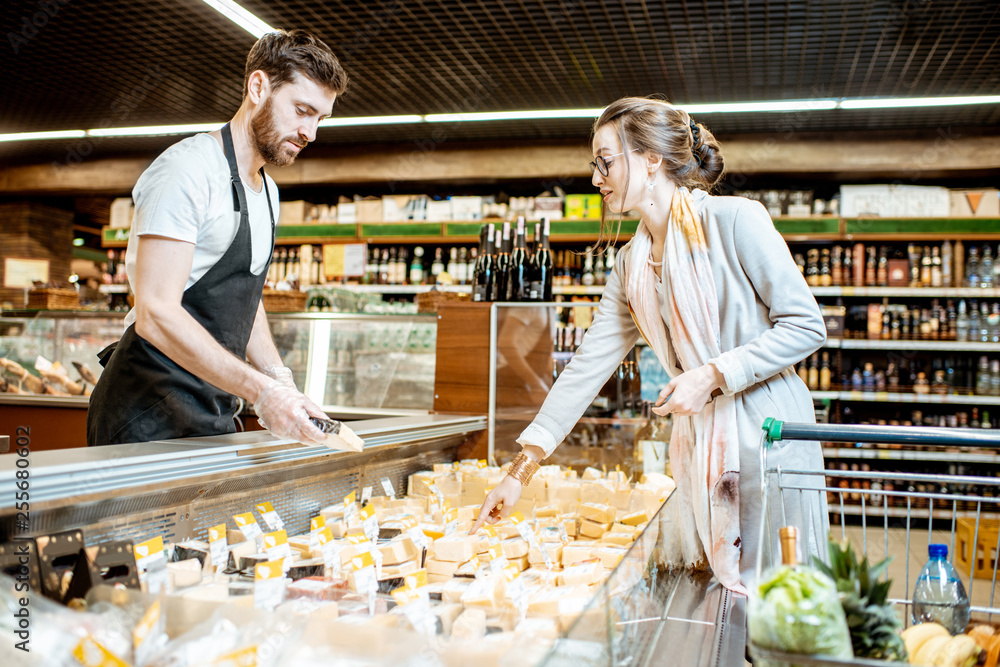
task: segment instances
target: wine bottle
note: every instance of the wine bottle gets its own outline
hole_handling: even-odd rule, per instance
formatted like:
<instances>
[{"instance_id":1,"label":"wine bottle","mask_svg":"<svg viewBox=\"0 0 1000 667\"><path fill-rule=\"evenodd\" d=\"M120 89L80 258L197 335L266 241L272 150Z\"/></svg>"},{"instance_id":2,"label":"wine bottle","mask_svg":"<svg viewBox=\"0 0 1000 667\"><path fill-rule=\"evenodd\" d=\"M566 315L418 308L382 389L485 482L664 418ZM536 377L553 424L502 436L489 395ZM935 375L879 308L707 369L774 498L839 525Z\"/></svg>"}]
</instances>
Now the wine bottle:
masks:
<instances>
[{"instance_id":1,"label":"wine bottle","mask_svg":"<svg viewBox=\"0 0 1000 667\"><path fill-rule=\"evenodd\" d=\"M588 246L585 251L584 265L580 283L585 286L591 286L595 284L592 248Z\"/></svg>"},{"instance_id":2,"label":"wine bottle","mask_svg":"<svg viewBox=\"0 0 1000 667\"><path fill-rule=\"evenodd\" d=\"M525 244L525 220L523 216L518 216L517 221L515 244L510 257L510 280L509 301L528 301L530 297L530 283L531 279L530 272L530 264Z\"/></svg>"},{"instance_id":3,"label":"wine bottle","mask_svg":"<svg viewBox=\"0 0 1000 667\"><path fill-rule=\"evenodd\" d=\"M541 225L541 235L537 245L534 262L535 272L532 281L531 293L536 294L535 300L546 302L552 301L552 291L554 262L552 252L549 246L549 239L550 223L548 218L543 218Z\"/></svg>"},{"instance_id":4,"label":"wine bottle","mask_svg":"<svg viewBox=\"0 0 1000 667\"><path fill-rule=\"evenodd\" d=\"M501 241L497 248L496 261L496 272L494 295L494 301L510 301L511 236L510 231L510 222L504 221L502 228Z\"/></svg>"},{"instance_id":5,"label":"wine bottle","mask_svg":"<svg viewBox=\"0 0 1000 667\"><path fill-rule=\"evenodd\" d=\"M529 279L529 301L537 301L541 300L538 277L539 269L537 264L538 252L541 246L541 223L535 223L532 244L528 251L529 269L528 275Z\"/></svg>"},{"instance_id":6,"label":"wine bottle","mask_svg":"<svg viewBox=\"0 0 1000 667\"><path fill-rule=\"evenodd\" d=\"M421 246L416 246L413 251L413 258L410 265L409 276L409 282L413 285L421 285L424 281L423 257L424 251Z\"/></svg>"},{"instance_id":7,"label":"wine bottle","mask_svg":"<svg viewBox=\"0 0 1000 667\"><path fill-rule=\"evenodd\" d=\"M445 270L442 254L443 250L440 246L435 249L435 255L431 267L431 284L437 284L439 277Z\"/></svg>"},{"instance_id":8,"label":"wine bottle","mask_svg":"<svg viewBox=\"0 0 1000 667\"><path fill-rule=\"evenodd\" d=\"M454 283L460 285L464 285L468 283L468 269L469 265L468 258L468 252L467 248L463 247L458 250L458 259L456 273L453 277Z\"/></svg>"},{"instance_id":9,"label":"wine bottle","mask_svg":"<svg viewBox=\"0 0 1000 667\"><path fill-rule=\"evenodd\" d=\"M495 258L493 252L494 223L486 224L481 233L481 243L476 267L474 271L473 300L479 302L486 302L492 299L494 276L494 264Z\"/></svg>"}]
</instances>

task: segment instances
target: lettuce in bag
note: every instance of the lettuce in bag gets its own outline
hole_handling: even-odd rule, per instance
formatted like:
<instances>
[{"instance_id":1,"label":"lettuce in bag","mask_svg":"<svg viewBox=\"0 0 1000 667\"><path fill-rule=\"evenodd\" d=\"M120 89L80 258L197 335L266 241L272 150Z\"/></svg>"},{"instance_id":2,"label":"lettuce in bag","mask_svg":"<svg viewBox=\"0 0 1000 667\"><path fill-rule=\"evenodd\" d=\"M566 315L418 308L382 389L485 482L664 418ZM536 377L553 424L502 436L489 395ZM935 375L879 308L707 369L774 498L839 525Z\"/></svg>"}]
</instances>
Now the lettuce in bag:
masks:
<instances>
[{"instance_id":1,"label":"lettuce in bag","mask_svg":"<svg viewBox=\"0 0 1000 667\"><path fill-rule=\"evenodd\" d=\"M853 657L850 633L834 582L825 575L811 567L781 565L765 574L749 601L748 624L752 643L761 648L797 654L819 654L848 659Z\"/></svg>"}]
</instances>

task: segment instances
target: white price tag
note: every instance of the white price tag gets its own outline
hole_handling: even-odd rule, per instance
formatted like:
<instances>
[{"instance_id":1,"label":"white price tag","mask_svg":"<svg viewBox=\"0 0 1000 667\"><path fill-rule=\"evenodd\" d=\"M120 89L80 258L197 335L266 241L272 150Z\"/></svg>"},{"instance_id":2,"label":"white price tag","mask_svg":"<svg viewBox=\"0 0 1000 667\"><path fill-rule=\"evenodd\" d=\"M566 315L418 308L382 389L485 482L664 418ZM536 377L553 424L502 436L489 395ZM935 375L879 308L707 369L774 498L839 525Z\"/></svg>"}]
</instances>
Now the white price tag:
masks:
<instances>
[{"instance_id":1,"label":"white price tag","mask_svg":"<svg viewBox=\"0 0 1000 667\"><path fill-rule=\"evenodd\" d=\"M285 580L283 566L281 561L272 561L255 565L254 607L269 610L273 609L283 602L285 587Z\"/></svg>"},{"instance_id":2,"label":"white price tag","mask_svg":"<svg viewBox=\"0 0 1000 667\"><path fill-rule=\"evenodd\" d=\"M284 528L284 524L270 502L265 502L256 505L255 507L260 514L265 524L271 532L279 531Z\"/></svg>"},{"instance_id":3,"label":"white price tag","mask_svg":"<svg viewBox=\"0 0 1000 667\"><path fill-rule=\"evenodd\" d=\"M261 549L263 541L263 533L252 513L248 512L233 517L236 524L246 540L255 542L257 549Z\"/></svg>"},{"instance_id":4,"label":"white price tag","mask_svg":"<svg viewBox=\"0 0 1000 667\"><path fill-rule=\"evenodd\" d=\"M169 577L166 566L166 559L164 554L162 537L157 537L134 546L134 552L140 582L146 586L146 592L157 596L161 591L168 592Z\"/></svg>"},{"instance_id":5,"label":"white price tag","mask_svg":"<svg viewBox=\"0 0 1000 667\"><path fill-rule=\"evenodd\" d=\"M209 529L209 540L211 564L218 570L224 569L227 563L228 554L227 531L225 524L220 524Z\"/></svg>"},{"instance_id":6,"label":"white price tag","mask_svg":"<svg viewBox=\"0 0 1000 667\"><path fill-rule=\"evenodd\" d=\"M340 573L342 569L342 564L340 556L340 545L334 540L331 529L327 527L322 531L317 534L317 539L320 546L321 555L325 565L326 576L334 576Z\"/></svg>"},{"instance_id":7,"label":"white price tag","mask_svg":"<svg viewBox=\"0 0 1000 667\"><path fill-rule=\"evenodd\" d=\"M379 529L378 521L374 509L371 505L367 505L361 510L360 514L364 534L372 544L376 544L378 539Z\"/></svg>"},{"instance_id":8,"label":"white price tag","mask_svg":"<svg viewBox=\"0 0 1000 667\"><path fill-rule=\"evenodd\" d=\"M287 541L287 535L285 530L280 530L264 535L264 546L265 552L271 561L282 561L283 572L287 572L290 568L293 562L291 549Z\"/></svg>"},{"instance_id":9,"label":"white price tag","mask_svg":"<svg viewBox=\"0 0 1000 667\"><path fill-rule=\"evenodd\" d=\"M361 501L362 506L366 506L369 502L372 496L373 487L369 485L362 488L362 492Z\"/></svg>"},{"instance_id":10,"label":"white price tag","mask_svg":"<svg viewBox=\"0 0 1000 667\"><path fill-rule=\"evenodd\" d=\"M386 495L391 498L394 498L396 494L393 485L388 477L384 477L380 480L383 489Z\"/></svg>"}]
</instances>

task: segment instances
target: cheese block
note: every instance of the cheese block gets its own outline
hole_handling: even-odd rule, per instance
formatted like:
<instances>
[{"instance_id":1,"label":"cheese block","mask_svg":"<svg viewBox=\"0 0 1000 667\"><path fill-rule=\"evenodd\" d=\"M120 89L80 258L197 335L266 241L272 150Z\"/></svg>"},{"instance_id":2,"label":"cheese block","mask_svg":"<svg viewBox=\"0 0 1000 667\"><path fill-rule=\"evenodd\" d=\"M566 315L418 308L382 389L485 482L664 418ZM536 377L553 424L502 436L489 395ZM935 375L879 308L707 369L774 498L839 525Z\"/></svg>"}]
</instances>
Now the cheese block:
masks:
<instances>
[{"instance_id":1,"label":"cheese block","mask_svg":"<svg viewBox=\"0 0 1000 667\"><path fill-rule=\"evenodd\" d=\"M624 485L627 489L628 477L623 470L617 470L607 472L606 479L620 488Z\"/></svg>"},{"instance_id":2,"label":"cheese block","mask_svg":"<svg viewBox=\"0 0 1000 667\"><path fill-rule=\"evenodd\" d=\"M337 503L321 509L319 513L326 520L328 525L330 521L342 519L344 514L344 507L342 503Z\"/></svg>"},{"instance_id":3,"label":"cheese block","mask_svg":"<svg viewBox=\"0 0 1000 667\"><path fill-rule=\"evenodd\" d=\"M334 520L332 521L328 520L326 526L330 529L331 533L334 538L342 538L346 537L348 530L347 524L342 520Z\"/></svg>"},{"instance_id":4,"label":"cheese block","mask_svg":"<svg viewBox=\"0 0 1000 667\"><path fill-rule=\"evenodd\" d=\"M521 620L514 629L514 633L518 637L520 642L524 638L543 638L553 640L558 638L560 631L559 624L557 620L553 618L539 617L532 617Z\"/></svg>"},{"instance_id":5,"label":"cheese block","mask_svg":"<svg viewBox=\"0 0 1000 667\"><path fill-rule=\"evenodd\" d=\"M625 525L634 527L639 525L639 524L648 522L649 518L648 514L646 510L641 510L627 514L621 519L621 523Z\"/></svg>"},{"instance_id":6,"label":"cheese block","mask_svg":"<svg viewBox=\"0 0 1000 667\"><path fill-rule=\"evenodd\" d=\"M188 600L226 603L229 599L228 583L220 581L191 588L179 593L180 596Z\"/></svg>"},{"instance_id":7,"label":"cheese block","mask_svg":"<svg viewBox=\"0 0 1000 667\"><path fill-rule=\"evenodd\" d=\"M611 526L610 532L619 533L625 533L633 537L637 536L641 532L637 530L636 525L631 525L620 523L616 523Z\"/></svg>"},{"instance_id":8,"label":"cheese block","mask_svg":"<svg viewBox=\"0 0 1000 667\"><path fill-rule=\"evenodd\" d=\"M599 637L606 634L608 625L607 612L607 607L603 605L589 605L589 600L583 596L563 598L559 604L558 619L559 627L562 632L568 632L572 627L576 636L585 637Z\"/></svg>"},{"instance_id":9,"label":"cheese block","mask_svg":"<svg viewBox=\"0 0 1000 667\"><path fill-rule=\"evenodd\" d=\"M355 535L365 535L364 529L362 523L353 523L346 531L345 537L349 537Z\"/></svg>"},{"instance_id":10,"label":"cheese block","mask_svg":"<svg viewBox=\"0 0 1000 667\"><path fill-rule=\"evenodd\" d=\"M314 557L311 551L310 539L310 535L300 535L298 536L292 536L287 538L287 543L292 550L294 555L306 559ZM317 552L316 556L319 557L321 554Z\"/></svg>"},{"instance_id":11,"label":"cheese block","mask_svg":"<svg viewBox=\"0 0 1000 667\"><path fill-rule=\"evenodd\" d=\"M529 548L528 559L533 565L546 562L543 552L547 553L550 560L553 564L557 564L561 563L563 551L563 543L556 543L546 542L539 545L539 548Z\"/></svg>"},{"instance_id":12,"label":"cheese block","mask_svg":"<svg viewBox=\"0 0 1000 667\"><path fill-rule=\"evenodd\" d=\"M412 497L417 496L425 496L433 493L425 482L433 483L437 477L433 471L420 471L409 475L408 482L407 495Z\"/></svg>"},{"instance_id":13,"label":"cheese block","mask_svg":"<svg viewBox=\"0 0 1000 667\"><path fill-rule=\"evenodd\" d=\"M559 507L555 504L550 504L537 508L535 511L535 519L550 518L556 518L559 513Z\"/></svg>"},{"instance_id":14,"label":"cheese block","mask_svg":"<svg viewBox=\"0 0 1000 667\"><path fill-rule=\"evenodd\" d=\"M527 614L553 617L557 617L559 613L559 604L562 599L577 597L589 597L586 587L578 586L570 586L566 587L545 587L537 589L529 596Z\"/></svg>"},{"instance_id":15,"label":"cheese block","mask_svg":"<svg viewBox=\"0 0 1000 667\"><path fill-rule=\"evenodd\" d=\"M602 567L606 569L614 569L627 551L625 548L616 546L599 547L594 552L596 557L600 560Z\"/></svg>"},{"instance_id":16,"label":"cheese block","mask_svg":"<svg viewBox=\"0 0 1000 667\"><path fill-rule=\"evenodd\" d=\"M450 577L454 576L461 563L454 561L443 561L432 557L428 557L425 562L424 566L429 574L446 576Z\"/></svg>"},{"instance_id":17,"label":"cheese block","mask_svg":"<svg viewBox=\"0 0 1000 667\"><path fill-rule=\"evenodd\" d=\"M442 632L447 636L452 635L453 631L454 623L464 610L464 608L460 603L439 604L432 608L432 612L440 620Z\"/></svg>"},{"instance_id":18,"label":"cheese block","mask_svg":"<svg viewBox=\"0 0 1000 667\"><path fill-rule=\"evenodd\" d=\"M492 609L498 607L501 600L502 588L499 584L500 578L494 577L482 577L482 578L470 580L470 585L463 593L460 599L461 603L467 607L487 607Z\"/></svg>"},{"instance_id":19,"label":"cheese block","mask_svg":"<svg viewBox=\"0 0 1000 667\"><path fill-rule=\"evenodd\" d=\"M458 517L457 519L459 523L470 522L474 522L478 515L482 505L467 505L457 508Z\"/></svg>"},{"instance_id":20,"label":"cheese block","mask_svg":"<svg viewBox=\"0 0 1000 667\"><path fill-rule=\"evenodd\" d=\"M564 546L562 554L562 564L564 568L580 562L588 560L592 558L592 554L593 546L588 544L572 543Z\"/></svg>"},{"instance_id":21,"label":"cheese block","mask_svg":"<svg viewBox=\"0 0 1000 667\"><path fill-rule=\"evenodd\" d=\"M482 639L486 634L486 610L477 608L466 608L454 621L452 627L452 637L455 639Z\"/></svg>"},{"instance_id":22,"label":"cheese block","mask_svg":"<svg viewBox=\"0 0 1000 667\"><path fill-rule=\"evenodd\" d=\"M578 532L578 518L574 515L562 515L560 520L562 525L565 530L568 537L573 538L577 536Z\"/></svg>"},{"instance_id":23,"label":"cheese block","mask_svg":"<svg viewBox=\"0 0 1000 667\"><path fill-rule=\"evenodd\" d=\"M561 513L565 513L574 512L580 501L581 491L581 484L579 481L557 480L550 480L548 489L549 500L556 505Z\"/></svg>"},{"instance_id":24,"label":"cheese block","mask_svg":"<svg viewBox=\"0 0 1000 667\"><path fill-rule=\"evenodd\" d=\"M604 480L593 480L582 483L580 497L582 503L593 503L605 505L611 505L617 488L613 484Z\"/></svg>"},{"instance_id":25,"label":"cheese block","mask_svg":"<svg viewBox=\"0 0 1000 667\"><path fill-rule=\"evenodd\" d=\"M294 561L286 573L286 576L293 581L313 576L322 576L325 570L325 561L320 557Z\"/></svg>"},{"instance_id":26,"label":"cheese block","mask_svg":"<svg viewBox=\"0 0 1000 667\"><path fill-rule=\"evenodd\" d=\"M420 569L416 560L409 560L402 563L391 565L383 565L381 569L381 580L399 578L412 573Z\"/></svg>"},{"instance_id":27,"label":"cheese block","mask_svg":"<svg viewBox=\"0 0 1000 667\"><path fill-rule=\"evenodd\" d=\"M428 584L444 584L453 580L452 575L448 575L434 574L428 572L427 576Z\"/></svg>"},{"instance_id":28,"label":"cheese block","mask_svg":"<svg viewBox=\"0 0 1000 667\"><path fill-rule=\"evenodd\" d=\"M461 602L462 596L471 584L472 580L468 579L452 579L445 584L441 592L441 600L445 603L456 603Z\"/></svg>"},{"instance_id":29,"label":"cheese block","mask_svg":"<svg viewBox=\"0 0 1000 667\"><path fill-rule=\"evenodd\" d=\"M202 562L195 558L191 558L180 561L167 563L167 571L174 588L184 588L199 585L202 581Z\"/></svg>"},{"instance_id":30,"label":"cheese block","mask_svg":"<svg viewBox=\"0 0 1000 667\"><path fill-rule=\"evenodd\" d=\"M585 561L566 567L560 575L559 581L561 586L571 586L582 585L584 586L597 583L601 581L605 575L600 559L593 559Z\"/></svg>"},{"instance_id":31,"label":"cheese block","mask_svg":"<svg viewBox=\"0 0 1000 667\"><path fill-rule=\"evenodd\" d=\"M308 616L310 623L317 621L335 621L338 617L338 606L336 602L325 601L319 602L302 599L291 599L277 606L273 612L277 614L292 614L302 616Z\"/></svg>"},{"instance_id":32,"label":"cheese block","mask_svg":"<svg viewBox=\"0 0 1000 667\"><path fill-rule=\"evenodd\" d=\"M409 537L404 537L395 539L383 544L379 544L378 548L383 560L383 566L388 565L393 565L417 559L420 555L420 551Z\"/></svg>"},{"instance_id":33,"label":"cheese block","mask_svg":"<svg viewBox=\"0 0 1000 667\"><path fill-rule=\"evenodd\" d=\"M321 577L307 577L288 584L286 588L286 597L291 599L302 598L331 601L339 600L348 593L348 583L346 578L329 579Z\"/></svg>"},{"instance_id":34,"label":"cheese block","mask_svg":"<svg viewBox=\"0 0 1000 667\"><path fill-rule=\"evenodd\" d=\"M582 479L586 481L599 480L604 479L604 475L602 471L592 467L588 467L583 471Z\"/></svg>"},{"instance_id":35,"label":"cheese block","mask_svg":"<svg viewBox=\"0 0 1000 667\"><path fill-rule=\"evenodd\" d=\"M528 555L529 550L529 545L527 541L519 537L506 539L500 542L504 556L510 560Z\"/></svg>"},{"instance_id":36,"label":"cheese block","mask_svg":"<svg viewBox=\"0 0 1000 667\"><path fill-rule=\"evenodd\" d=\"M478 539L474 536L459 534L439 538L434 541L433 546L434 559L441 561L464 562L470 560L476 555L478 546Z\"/></svg>"},{"instance_id":37,"label":"cheese block","mask_svg":"<svg viewBox=\"0 0 1000 667\"><path fill-rule=\"evenodd\" d=\"M494 526L498 534L502 539L506 539L520 536L516 526L511 521L507 521Z\"/></svg>"},{"instance_id":38,"label":"cheese block","mask_svg":"<svg viewBox=\"0 0 1000 667\"><path fill-rule=\"evenodd\" d=\"M256 554L257 550L255 541L244 541L234 544L228 544L228 570L242 570L245 566L244 559ZM233 534L239 533L239 531L234 531Z\"/></svg>"},{"instance_id":39,"label":"cheese block","mask_svg":"<svg viewBox=\"0 0 1000 667\"><path fill-rule=\"evenodd\" d=\"M613 495L611 504L623 515L629 512L631 507L631 500L632 492L626 485L624 488L620 487L618 489Z\"/></svg>"},{"instance_id":40,"label":"cheese block","mask_svg":"<svg viewBox=\"0 0 1000 667\"><path fill-rule=\"evenodd\" d=\"M208 558L209 548L209 543L195 540L189 540L174 545L174 553L177 561L181 561L196 557L203 565Z\"/></svg>"},{"instance_id":41,"label":"cheese block","mask_svg":"<svg viewBox=\"0 0 1000 667\"><path fill-rule=\"evenodd\" d=\"M605 544L613 545L621 547L627 547L631 545L634 540L633 535L629 533L612 531L604 534L600 539L600 543Z\"/></svg>"},{"instance_id":42,"label":"cheese block","mask_svg":"<svg viewBox=\"0 0 1000 667\"><path fill-rule=\"evenodd\" d=\"M582 536L596 539L601 538L604 534L610 530L612 524L610 522L604 523L597 523L587 520L581 520L580 524L579 533Z\"/></svg>"},{"instance_id":43,"label":"cheese block","mask_svg":"<svg viewBox=\"0 0 1000 667\"><path fill-rule=\"evenodd\" d=\"M579 517L596 523L606 524L613 523L615 516L615 509L608 505L593 503L582 503L579 508L578 513Z\"/></svg>"},{"instance_id":44,"label":"cheese block","mask_svg":"<svg viewBox=\"0 0 1000 667\"><path fill-rule=\"evenodd\" d=\"M521 574L520 579L526 587L554 587L558 585L558 576L561 571L556 565L556 569L547 569L543 566L532 566Z\"/></svg>"},{"instance_id":45,"label":"cheese block","mask_svg":"<svg viewBox=\"0 0 1000 667\"><path fill-rule=\"evenodd\" d=\"M461 564L455 572L454 577L475 577L476 572L483 563L479 557L476 558Z\"/></svg>"},{"instance_id":46,"label":"cheese block","mask_svg":"<svg viewBox=\"0 0 1000 667\"><path fill-rule=\"evenodd\" d=\"M508 559L510 563L516 566L519 571L524 571L530 567L530 563L526 555L516 558Z\"/></svg>"}]
</instances>

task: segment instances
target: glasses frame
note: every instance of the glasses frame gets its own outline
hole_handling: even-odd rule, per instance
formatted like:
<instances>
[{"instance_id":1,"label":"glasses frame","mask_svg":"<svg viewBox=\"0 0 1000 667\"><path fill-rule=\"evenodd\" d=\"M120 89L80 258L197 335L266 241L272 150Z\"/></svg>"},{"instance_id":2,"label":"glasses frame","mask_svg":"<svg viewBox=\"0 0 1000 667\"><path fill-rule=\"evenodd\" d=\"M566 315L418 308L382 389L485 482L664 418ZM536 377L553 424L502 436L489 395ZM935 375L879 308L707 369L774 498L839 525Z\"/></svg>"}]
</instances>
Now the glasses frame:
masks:
<instances>
[{"instance_id":1,"label":"glasses frame","mask_svg":"<svg viewBox=\"0 0 1000 667\"><path fill-rule=\"evenodd\" d=\"M589 163L592 174L595 169L604 177L609 176L609 167L607 163L607 159L617 157L625 154L625 150L617 154L607 156L607 157L599 155L594 160Z\"/></svg>"}]
</instances>

